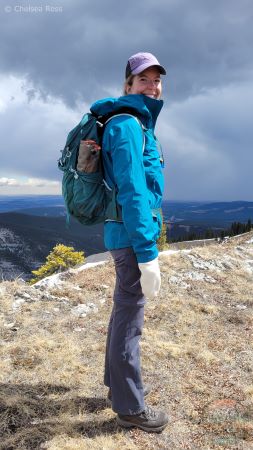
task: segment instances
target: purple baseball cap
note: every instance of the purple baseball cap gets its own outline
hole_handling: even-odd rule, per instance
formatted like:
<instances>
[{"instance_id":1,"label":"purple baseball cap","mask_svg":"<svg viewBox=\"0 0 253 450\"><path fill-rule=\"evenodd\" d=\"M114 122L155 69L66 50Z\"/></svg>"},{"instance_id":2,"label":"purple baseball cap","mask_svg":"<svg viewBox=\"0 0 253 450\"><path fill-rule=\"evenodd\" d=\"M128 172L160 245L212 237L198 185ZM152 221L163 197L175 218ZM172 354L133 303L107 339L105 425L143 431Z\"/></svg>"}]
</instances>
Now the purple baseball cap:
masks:
<instances>
[{"instance_id":1,"label":"purple baseball cap","mask_svg":"<svg viewBox=\"0 0 253 450\"><path fill-rule=\"evenodd\" d=\"M161 66L159 62L155 56L153 54L144 52L141 52L131 56L128 60L125 75L127 79L132 73L132 75L136 75L140 73L148 68L152 66L156 66L160 72L161 74L166 75L166 71L163 66Z\"/></svg>"}]
</instances>

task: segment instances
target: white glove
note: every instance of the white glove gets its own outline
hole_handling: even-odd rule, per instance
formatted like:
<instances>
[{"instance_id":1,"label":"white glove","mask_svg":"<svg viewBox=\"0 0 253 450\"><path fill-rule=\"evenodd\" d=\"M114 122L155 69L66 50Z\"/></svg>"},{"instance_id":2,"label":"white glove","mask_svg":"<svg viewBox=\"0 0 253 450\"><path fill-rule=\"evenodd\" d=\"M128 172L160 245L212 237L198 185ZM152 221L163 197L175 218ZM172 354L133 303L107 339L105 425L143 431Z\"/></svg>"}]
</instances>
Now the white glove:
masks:
<instances>
[{"instance_id":1,"label":"white glove","mask_svg":"<svg viewBox=\"0 0 253 450\"><path fill-rule=\"evenodd\" d=\"M140 280L143 293L146 298L152 299L152 298L157 296L159 292L161 283L160 269L159 266L158 257L153 260L145 263L138 263L139 268L141 272L141 278Z\"/></svg>"}]
</instances>

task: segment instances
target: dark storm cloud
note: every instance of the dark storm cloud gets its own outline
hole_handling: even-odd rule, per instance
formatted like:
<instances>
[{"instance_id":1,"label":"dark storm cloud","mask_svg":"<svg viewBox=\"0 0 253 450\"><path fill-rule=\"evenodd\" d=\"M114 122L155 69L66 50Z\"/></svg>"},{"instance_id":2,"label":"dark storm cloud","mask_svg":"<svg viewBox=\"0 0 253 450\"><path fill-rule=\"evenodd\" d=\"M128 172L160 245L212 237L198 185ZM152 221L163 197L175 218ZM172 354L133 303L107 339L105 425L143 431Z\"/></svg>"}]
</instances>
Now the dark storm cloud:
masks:
<instances>
[{"instance_id":1,"label":"dark storm cloud","mask_svg":"<svg viewBox=\"0 0 253 450\"><path fill-rule=\"evenodd\" d=\"M215 0L210 1L196 0L159 0L155 2L150 0L121 2L115 0L99 1L87 1L79 0L71 1L56 0L47 3L62 7L62 12L45 12L29 13L14 11L7 13L2 5L0 51L1 57L0 68L1 72L26 76L42 96L52 95L60 97L71 106L78 100L92 101L97 98L109 95L114 88L121 89L126 61L129 56L137 51L150 51L155 53L168 70L168 75L164 87L164 96L170 95L170 101L182 100L208 88L221 87L229 83L249 79L253 69L252 58L253 26L252 28L253 4L250 0ZM11 4L40 6L43 2L12 2Z\"/></svg>"},{"instance_id":2,"label":"dark storm cloud","mask_svg":"<svg viewBox=\"0 0 253 450\"><path fill-rule=\"evenodd\" d=\"M168 161L166 177L166 196L172 198L208 200L223 199L231 200L238 199L252 200L253 186L252 170L253 162L252 144L253 138L252 118L253 114L253 82L230 85L222 89L213 89L201 95L187 99L186 101L171 105L164 112L161 116L159 135Z\"/></svg>"},{"instance_id":3,"label":"dark storm cloud","mask_svg":"<svg viewBox=\"0 0 253 450\"><path fill-rule=\"evenodd\" d=\"M163 146L166 158L165 181L165 198L189 200L252 200L253 184L252 169L253 63L252 53L253 31L253 0L130 0L122 3L118 0L66 0L30 1L3 0L0 9L0 108L1 160L0 175L1 193L4 185L14 187L23 182L27 187L27 177L48 180L59 180L61 176L57 168L57 158L66 138L67 131L74 126L92 102L102 97L122 94L125 66L129 56L139 51L152 51L167 69L163 84L163 94L165 105L158 122L157 132ZM58 12L46 11L46 3L52 8L58 8ZM22 11L22 7L31 8L28 12ZM37 6L38 12L30 11Z\"/></svg>"}]
</instances>

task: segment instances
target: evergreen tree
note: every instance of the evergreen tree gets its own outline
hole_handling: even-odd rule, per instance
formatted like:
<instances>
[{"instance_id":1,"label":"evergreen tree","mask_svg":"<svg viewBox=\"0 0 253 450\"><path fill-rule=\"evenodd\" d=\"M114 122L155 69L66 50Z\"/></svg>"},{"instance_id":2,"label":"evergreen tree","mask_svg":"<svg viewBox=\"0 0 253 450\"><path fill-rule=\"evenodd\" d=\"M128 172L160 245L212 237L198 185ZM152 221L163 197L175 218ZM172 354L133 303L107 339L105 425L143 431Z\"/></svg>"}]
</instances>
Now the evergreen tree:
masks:
<instances>
[{"instance_id":1,"label":"evergreen tree","mask_svg":"<svg viewBox=\"0 0 253 450\"><path fill-rule=\"evenodd\" d=\"M214 238L214 233L212 229L207 229L205 232L204 238L206 239L210 239Z\"/></svg>"},{"instance_id":2,"label":"evergreen tree","mask_svg":"<svg viewBox=\"0 0 253 450\"><path fill-rule=\"evenodd\" d=\"M251 231L252 227L251 219L248 219L247 223L233 222L229 230L227 230L227 234L230 236L234 236L245 233L246 232Z\"/></svg>"},{"instance_id":3,"label":"evergreen tree","mask_svg":"<svg viewBox=\"0 0 253 450\"><path fill-rule=\"evenodd\" d=\"M251 231L252 227L251 218L250 220L249 218L246 226L246 230L247 232Z\"/></svg>"},{"instance_id":4,"label":"evergreen tree","mask_svg":"<svg viewBox=\"0 0 253 450\"><path fill-rule=\"evenodd\" d=\"M221 240L222 238L223 240L226 234L227 234L226 231L227 230L222 230L220 233Z\"/></svg>"},{"instance_id":5,"label":"evergreen tree","mask_svg":"<svg viewBox=\"0 0 253 450\"><path fill-rule=\"evenodd\" d=\"M193 241L191 240L197 240L198 238L197 234L194 232L190 232L192 233L189 233L187 240Z\"/></svg>"},{"instance_id":6,"label":"evergreen tree","mask_svg":"<svg viewBox=\"0 0 253 450\"><path fill-rule=\"evenodd\" d=\"M79 264L83 263L85 259L83 251L79 252L75 251L73 247L68 247L62 244L57 244L49 254L46 259L46 263L36 270L32 271L32 274L36 276L30 280L30 284L33 284L42 279L48 276L62 271Z\"/></svg>"}]
</instances>

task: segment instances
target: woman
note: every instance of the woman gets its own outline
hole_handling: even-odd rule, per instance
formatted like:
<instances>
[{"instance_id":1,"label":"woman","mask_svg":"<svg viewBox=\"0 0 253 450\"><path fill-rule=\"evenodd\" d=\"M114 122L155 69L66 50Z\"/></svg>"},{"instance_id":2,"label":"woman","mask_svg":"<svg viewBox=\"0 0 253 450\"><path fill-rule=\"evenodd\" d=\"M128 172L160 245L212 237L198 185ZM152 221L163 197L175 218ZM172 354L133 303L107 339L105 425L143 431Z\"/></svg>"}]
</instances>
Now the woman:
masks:
<instances>
[{"instance_id":1,"label":"woman","mask_svg":"<svg viewBox=\"0 0 253 450\"><path fill-rule=\"evenodd\" d=\"M161 76L167 73L152 53L137 53L129 58L126 69L126 78L124 88L124 96L117 98L107 98L93 104L91 111L98 115L119 114L107 123L103 137L103 158L106 181L110 187L117 186L117 202L120 212L119 220L107 220L105 224L105 245L110 251L114 260L116 273L116 283L114 295L114 304L108 329L105 364L104 384L109 388L109 397L112 401L112 408L117 414L117 422L124 427L136 426L146 431L159 432L165 428L168 422L168 416L163 412L153 410L145 404L144 397L149 391L143 385L141 375L139 342L142 332L146 299L157 296L160 288L160 272L158 260L158 252L156 243L161 231L161 218L158 210L161 206L163 187L162 166L158 143L154 134L155 124L164 102L160 100L162 89ZM121 112L131 112L135 117Z\"/></svg>"}]
</instances>

